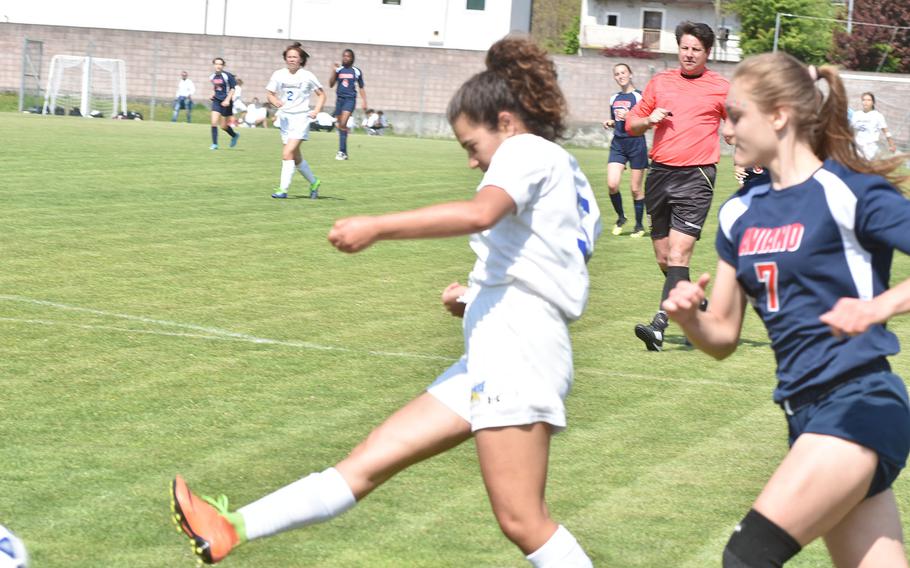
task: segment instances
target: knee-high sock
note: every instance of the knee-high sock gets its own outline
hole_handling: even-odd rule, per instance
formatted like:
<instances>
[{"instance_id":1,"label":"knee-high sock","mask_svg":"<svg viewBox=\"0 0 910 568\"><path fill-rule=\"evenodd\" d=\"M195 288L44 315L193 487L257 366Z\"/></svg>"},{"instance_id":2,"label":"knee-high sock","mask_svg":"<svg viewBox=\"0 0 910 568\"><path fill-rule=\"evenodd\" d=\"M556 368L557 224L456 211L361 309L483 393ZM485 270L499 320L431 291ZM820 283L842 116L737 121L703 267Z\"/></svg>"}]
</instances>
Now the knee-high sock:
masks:
<instances>
[{"instance_id":1,"label":"knee-high sock","mask_svg":"<svg viewBox=\"0 0 910 568\"><path fill-rule=\"evenodd\" d=\"M218 143L218 127L216 126L212 126L211 129L211 135L213 145Z\"/></svg>"},{"instance_id":2,"label":"knee-high sock","mask_svg":"<svg viewBox=\"0 0 910 568\"><path fill-rule=\"evenodd\" d=\"M282 165L280 179L280 184L279 186L282 192L286 192L290 185L292 180L295 167L294 160L282 160Z\"/></svg>"},{"instance_id":3,"label":"knee-high sock","mask_svg":"<svg viewBox=\"0 0 910 568\"><path fill-rule=\"evenodd\" d=\"M339 130L339 151L347 153L347 140L348 132L345 130Z\"/></svg>"},{"instance_id":4,"label":"knee-high sock","mask_svg":"<svg viewBox=\"0 0 910 568\"><path fill-rule=\"evenodd\" d=\"M269 536L291 529L332 519L353 507L357 503L349 487L339 472L332 467L322 472L311 474L264 497L237 510L243 517L248 540Z\"/></svg>"},{"instance_id":5,"label":"knee-high sock","mask_svg":"<svg viewBox=\"0 0 910 568\"><path fill-rule=\"evenodd\" d=\"M316 179L308 163L305 159L301 158L301 161L297 164L297 168L300 173L305 177L310 184L315 183Z\"/></svg>"},{"instance_id":6,"label":"knee-high sock","mask_svg":"<svg viewBox=\"0 0 910 568\"><path fill-rule=\"evenodd\" d=\"M592 568L592 562L571 533L564 527L560 525L557 530L546 543L526 557L535 568Z\"/></svg>"},{"instance_id":7,"label":"knee-high sock","mask_svg":"<svg viewBox=\"0 0 910 568\"><path fill-rule=\"evenodd\" d=\"M234 131L231 126L226 126L224 129L226 133L228 133L232 138L236 135Z\"/></svg>"},{"instance_id":8,"label":"knee-high sock","mask_svg":"<svg viewBox=\"0 0 910 568\"><path fill-rule=\"evenodd\" d=\"M690 281L689 271L689 267L683 266L668 266L667 270L667 274L661 298L661 303L667 298L670 292L676 285L680 281Z\"/></svg>"},{"instance_id":9,"label":"knee-high sock","mask_svg":"<svg viewBox=\"0 0 910 568\"><path fill-rule=\"evenodd\" d=\"M617 215L620 219L625 218L623 209L622 198L621 193L617 192L618 193L612 193L609 195L613 208Z\"/></svg>"},{"instance_id":10,"label":"knee-high sock","mask_svg":"<svg viewBox=\"0 0 910 568\"><path fill-rule=\"evenodd\" d=\"M633 203L634 207L635 217L636 226L643 226L643 218L645 210L644 199L634 200Z\"/></svg>"}]
</instances>

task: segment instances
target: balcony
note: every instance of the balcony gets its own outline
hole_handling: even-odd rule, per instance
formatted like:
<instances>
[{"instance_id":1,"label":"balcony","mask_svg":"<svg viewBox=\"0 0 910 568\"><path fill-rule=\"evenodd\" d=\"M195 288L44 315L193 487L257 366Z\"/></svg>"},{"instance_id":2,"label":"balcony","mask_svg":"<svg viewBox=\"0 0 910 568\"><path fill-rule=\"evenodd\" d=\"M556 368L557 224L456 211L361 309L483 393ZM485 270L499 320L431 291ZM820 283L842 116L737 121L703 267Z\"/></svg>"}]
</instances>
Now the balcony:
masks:
<instances>
[{"instance_id":1,"label":"balcony","mask_svg":"<svg viewBox=\"0 0 910 568\"><path fill-rule=\"evenodd\" d=\"M677 54L677 45L675 35L673 31L590 24L581 25L579 38L580 46L587 49L598 49L620 45L635 41L641 42L646 48L663 55ZM720 39L723 35L719 33L710 59L718 61L737 62L741 60L742 54L739 45L739 36L728 32L726 39Z\"/></svg>"}]
</instances>

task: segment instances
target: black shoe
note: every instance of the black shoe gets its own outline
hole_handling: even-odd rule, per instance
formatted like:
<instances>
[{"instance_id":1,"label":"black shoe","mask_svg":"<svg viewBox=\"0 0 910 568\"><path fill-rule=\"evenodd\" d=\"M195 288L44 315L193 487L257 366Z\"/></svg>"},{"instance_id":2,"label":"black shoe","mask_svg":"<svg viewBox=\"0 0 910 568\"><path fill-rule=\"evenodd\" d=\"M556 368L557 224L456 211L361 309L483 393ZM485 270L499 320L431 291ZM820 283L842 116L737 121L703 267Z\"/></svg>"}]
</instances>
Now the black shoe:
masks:
<instances>
[{"instance_id":1,"label":"black shoe","mask_svg":"<svg viewBox=\"0 0 910 568\"><path fill-rule=\"evenodd\" d=\"M639 324L635 326L635 335L644 342L648 351L653 351L658 352L662 350L664 335L664 331L669 323L665 312L659 312L653 317L651 324Z\"/></svg>"}]
</instances>

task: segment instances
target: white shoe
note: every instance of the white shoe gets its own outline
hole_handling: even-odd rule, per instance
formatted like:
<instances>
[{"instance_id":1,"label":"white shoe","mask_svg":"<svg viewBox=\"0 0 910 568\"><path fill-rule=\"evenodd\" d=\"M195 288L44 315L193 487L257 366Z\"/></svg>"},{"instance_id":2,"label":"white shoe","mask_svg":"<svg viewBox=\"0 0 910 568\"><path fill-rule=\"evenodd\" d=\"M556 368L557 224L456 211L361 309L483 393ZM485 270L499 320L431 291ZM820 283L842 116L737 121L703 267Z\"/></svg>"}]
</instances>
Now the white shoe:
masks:
<instances>
[{"instance_id":1,"label":"white shoe","mask_svg":"<svg viewBox=\"0 0 910 568\"><path fill-rule=\"evenodd\" d=\"M336 153L335 159L340 161L343 160L348 160L348 155L345 153L340 151Z\"/></svg>"}]
</instances>

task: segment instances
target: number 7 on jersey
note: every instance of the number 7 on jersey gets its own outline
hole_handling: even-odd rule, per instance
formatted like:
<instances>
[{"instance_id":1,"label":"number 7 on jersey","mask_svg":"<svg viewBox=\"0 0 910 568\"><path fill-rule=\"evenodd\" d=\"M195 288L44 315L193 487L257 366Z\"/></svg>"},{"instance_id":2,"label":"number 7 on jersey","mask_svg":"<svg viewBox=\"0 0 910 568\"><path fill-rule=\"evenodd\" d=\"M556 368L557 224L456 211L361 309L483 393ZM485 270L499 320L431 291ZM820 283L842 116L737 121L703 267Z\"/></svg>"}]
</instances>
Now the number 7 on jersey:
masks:
<instances>
[{"instance_id":1,"label":"number 7 on jersey","mask_svg":"<svg viewBox=\"0 0 910 568\"><path fill-rule=\"evenodd\" d=\"M758 262L754 264L755 273L759 282L765 284L767 301L767 310L770 312L778 312L780 308L778 292L778 269L776 261Z\"/></svg>"}]
</instances>

